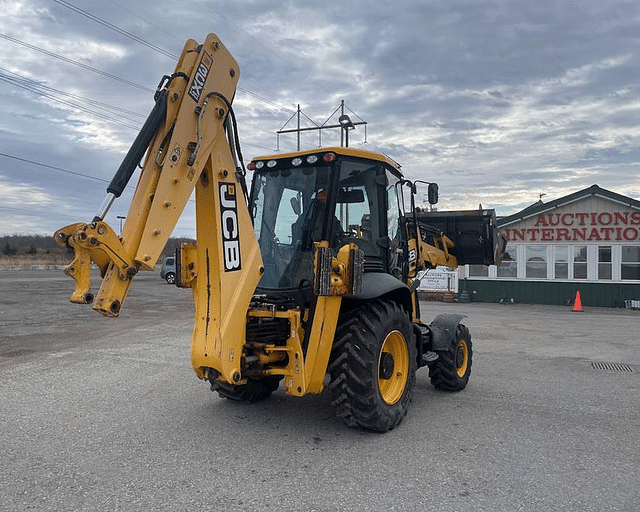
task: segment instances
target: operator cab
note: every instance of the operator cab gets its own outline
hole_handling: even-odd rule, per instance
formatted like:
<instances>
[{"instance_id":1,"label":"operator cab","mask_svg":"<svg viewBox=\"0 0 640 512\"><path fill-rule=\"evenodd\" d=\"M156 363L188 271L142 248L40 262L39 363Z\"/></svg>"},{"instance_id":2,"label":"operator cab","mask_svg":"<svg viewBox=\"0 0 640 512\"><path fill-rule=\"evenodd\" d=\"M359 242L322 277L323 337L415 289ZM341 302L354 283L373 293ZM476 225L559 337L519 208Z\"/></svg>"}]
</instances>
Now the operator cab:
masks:
<instances>
[{"instance_id":1,"label":"operator cab","mask_svg":"<svg viewBox=\"0 0 640 512\"><path fill-rule=\"evenodd\" d=\"M258 292L272 293L278 290L309 289L313 280L314 243L325 239L334 252L347 243L355 243L364 253L364 271L401 274L399 254L402 246L399 226L401 198L401 175L398 164L379 154L347 148L327 148L327 149L255 158L248 167L254 171L250 203L250 209L264 264L264 273L258 287Z\"/></svg>"}]
</instances>

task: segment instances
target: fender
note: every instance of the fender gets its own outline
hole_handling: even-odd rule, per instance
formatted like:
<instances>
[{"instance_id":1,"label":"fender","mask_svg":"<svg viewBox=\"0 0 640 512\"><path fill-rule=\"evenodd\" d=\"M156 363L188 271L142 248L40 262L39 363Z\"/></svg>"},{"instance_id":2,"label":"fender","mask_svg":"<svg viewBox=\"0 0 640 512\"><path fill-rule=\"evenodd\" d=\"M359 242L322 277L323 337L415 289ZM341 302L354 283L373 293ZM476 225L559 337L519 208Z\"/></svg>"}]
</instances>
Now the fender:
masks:
<instances>
[{"instance_id":1,"label":"fender","mask_svg":"<svg viewBox=\"0 0 640 512\"><path fill-rule=\"evenodd\" d=\"M461 319L467 315L455 314L440 314L429 324L429 328L431 335L431 346L430 350L436 351L447 350L450 348L455 340L456 329Z\"/></svg>"},{"instance_id":2,"label":"fender","mask_svg":"<svg viewBox=\"0 0 640 512\"><path fill-rule=\"evenodd\" d=\"M358 300L369 300L383 297L394 301L401 305L411 314L413 309L411 297L411 292L407 286L396 278L389 274L373 272L368 272L363 274L362 279L362 288L359 294L350 296L347 298Z\"/></svg>"}]
</instances>

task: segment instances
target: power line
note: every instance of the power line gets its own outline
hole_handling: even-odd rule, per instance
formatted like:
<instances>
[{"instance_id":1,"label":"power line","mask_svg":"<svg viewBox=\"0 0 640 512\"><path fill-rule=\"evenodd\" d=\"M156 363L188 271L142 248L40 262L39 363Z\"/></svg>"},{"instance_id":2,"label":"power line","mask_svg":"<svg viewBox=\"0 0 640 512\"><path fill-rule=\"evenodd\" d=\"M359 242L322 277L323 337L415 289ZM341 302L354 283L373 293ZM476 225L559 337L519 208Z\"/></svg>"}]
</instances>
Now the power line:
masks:
<instances>
[{"instance_id":1,"label":"power line","mask_svg":"<svg viewBox=\"0 0 640 512\"><path fill-rule=\"evenodd\" d=\"M155 90L136 83L104 71L87 65L77 61L68 58L59 54L52 52L10 36L0 33L0 38L10 41L14 43L49 56L63 61L73 65L90 71L112 79L144 91L153 93Z\"/></svg>"},{"instance_id":2,"label":"power line","mask_svg":"<svg viewBox=\"0 0 640 512\"><path fill-rule=\"evenodd\" d=\"M13 75L19 80L25 84L38 90L41 90L87 103L93 106L97 106L106 110L112 113L129 115L134 117L145 118L145 115L137 112L89 98L59 90L32 79L20 75L4 68L0 67L0 70L4 71Z\"/></svg>"},{"instance_id":3,"label":"power line","mask_svg":"<svg viewBox=\"0 0 640 512\"><path fill-rule=\"evenodd\" d=\"M4 74L0 72L0 80L22 88L40 96L56 101L71 107L135 130L140 130L140 125L131 125L123 122L119 119L114 118L80 105L69 102L54 96L57 94L87 102L101 107L113 113L125 113L139 117L144 118L144 115L139 113L87 98L62 91L43 85L36 81L22 76L0 67L0 71L4 71L15 76L15 78ZM271 150L271 148L243 141L243 145L251 146L266 150ZM53 94L46 92L50 90Z\"/></svg>"},{"instance_id":4,"label":"power line","mask_svg":"<svg viewBox=\"0 0 640 512\"><path fill-rule=\"evenodd\" d=\"M36 211L32 208L26 209L15 208L4 206L0 206L0 211L6 212L10 214L16 214L21 216L28 216L46 219L50 219L53 217L64 219L70 218L72 216L62 213L52 213L48 207L46 211Z\"/></svg>"},{"instance_id":5,"label":"power line","mask_svg":"<svg viewBox=\"0 0 640 512\"><path fill-rule=\"evenodd\" d=\"M178 60L178 56L139 37L106 21L101 18L82 9L64 0L53 0L53 1L78 13L87 18L139 43L155 51L175 60Z\"/></svg>"},{"instance_id":6,"label":"power line","mask_svg":"<svg viewBox=\"0 0 640 512\"><path fill-rule=\"evenodd\" d=\"M135 126L122 121L123 120L115 118L97 111L60 98L45 91L40 90L36 87L28 85L16 79L0 73L0 80L17 86L38 95L52 100L70 107L103 119L135 130L139 130L141 126Z\"/></svg>"},{"instance_id":7,"label":"power line","mask_svg":"<svg viewBox=\"0 0 640 512\"><path fill-rule=\"evenodd\" d=\"M135 41L149 48L173 59L177 61L180 57L143 39L95 15L83 10L64 0L53 0L53 1L78 13L110 29ZM237 89L255 98L279 109L291 112L291 110L261 96L239 85ZM222 16L219 12L214 9L213 10Z\"/></svg>"},{"instance_id":8,"label":"power line","mask_svg":"<svg viewBox=\"0 0 640 512\"><path fill-rule=\"evenodd\" d=\"M88 103L92 106L97 106L111 113L125 114L140 118L146 118L143 114L106 103L93 99L65 92L46 85L42 82L26 77L2 67L0 67L0 71L14 75L10 77L5 77L16 81L15 85L22 86L29 89L38 92L42 91L74 99L79 101Z\"/></svg>"},{"instance_id":9,"label":"power line","mask_svg":"<svg viewBox=\"0 0 640 512\"><path fill-rule=\"evenodd\" d=\"M288 65L295 70L299 69L297 66L285 58L277 52L269 47L261 41L242 28L242 27L226 16L217 9L213 7L204 1L200 0L199 3L204 7L214 12L228 23L234 26L235 28L246 36L250 38L276 57L280 59Z\"/></svg>"},{"instance_id":10,"label":"power line","mask_svg":"<svg viewBox=\"0 0 640 512\"><path fill-rule=\"evenodd\" d=\"M73 175L95 180L107 183L111 182L108 180L85 174L54 166L31 160L0 152L0 156L31 164L42 167L51 169Z\"/></svg>"},{"instance_id":11,"label":"power line","mask_svg":"<svg viewBox=\"0 0 640 512\"><path fill-rule=\"evenodd\" d=\"M49 51L3 33L0 33L0 38L4 39L32 50L39 52L67 63L126 84L132 87L148 92L154 93L156 91L150 88L118 76L93 67L74 60L54 52ZM243 87L238 85L236 89L260 101L276 108L282 110L292 113L292 110L266 98Z\"/></svg>"},{"instance_id":12,"label":"power line","mask_svg":"<svg viewBox=\"0 0 640 512\"><path fill-rule=\"evenodd\" d=\"M261 46L267 51L285 63L291 68L300 72L300 68L293 62L286 58L282 55L245 30L231 19L205 1L201 0L199 2L204 7L214 12L228 23L232 25L240 32L247 37L251 39ZM280 109L296 114L292 109L286 107L278 106ZM331 95L332 93L324 87L324 85L320 84L321 88Z\"/></svg>"},{"instance_id":13,"label":"power line","mask_svg":"<svg viewBox=\"0 0 640 512\"><path fill-rule=\"evenodd\" d=\"M278 104L259 95L241 86L237 86L237 89L251 96L280 110L285 111L289 113L294 113L296 112L288 108Z\"/></svg>"},{"instance_id":14,"label":"power line","mask_svg":"<svg viewBox=\"0 0 640 512\"><path fill-rule=\"evenodd\" d=\"M0 33L0 38L4 39L34 51L39 52L67 63L109 78L147 92L154 93L155 89L150 88L115 75L68 58L62 55L49 51L16 38ZM237 86L237 89L257 99L278 109L292 112L294 112L241 86Z\"/></svg>"},{"instance_id":15,"label":"power line","mask_svg":"<svg viewBox=\"0 0 640 512\"><path fill-rule=\"evenodd\" d=\"M111 3L117 6L131 15L146 23L151 26L176 40L181 45L184 41L173 34L169 32L160 26L137 14L122 4L113 0L107 0Z\"/></svg>"},{"instance_id":16,"label":"power line","mask_svg":"<svg viewBox=\"0 0 640 512\"><path fill-rule=\"evenodd\" d=\"M106 183L111 182L109 180L59 167L12 155L6 153L0 152L0 156L15 160L73 175ZM52 217L51 211L49 210L41 215L39 215L30 208L29 210L23 210L0 205L0 211L6 211L12 213L18 213L22 215L30 215L35 217L48 218ZM62 218L66 218L70 217L59 213L57 217ZM135 189L136 187L128 184L127 189ZM188 203L195 203L194 199L188 199ZM54 213L53 216L57 216Z\"/></svg>"},{"instance_id":17,"label":"power line","mask_svg":"<svg viewBox=\"0 0 640 512\"><path fill-rule=\"evenodd\" d=\"M63 168L46 164L32 160L1 152L0 151L0 156L31 164L42 167L77 176L102 182L106 183L110 183L111 180L109 180L86 174L81 173ZM135 189L136 187L132 185L128 185L127 188L131 189ZM193 199L189 199L189 202L193 203Z\"/></svg>"},{"instance_id":18,"label":"power line","mask_svg":"<svg viewBox=\"0 0 640 512\"><path fill-rule=\"evenodd\" d=\"M69 94L49 87L30 79L21 76L9 71L20 79L0 75L0 79L11 84L28 90L39 95L102 118L136 130L140 127L123 123L121 119L115 119L85 106L67 101L54 95L67 97L89 102L93 105L98 105L107 110L114 110L127 111L104 103L95 102L83 97ZM49 51L8 35L0 33L0 37L14 43L81 68L148 92L155 92L154 90L123 78L66 57L57 53ZM55 2L76 12L120 34L124 35L145 46L177 60L176 56L106 21L99 17L81 9L64 0L54 0ZM293 111L243 87L237 86L238 90L245 93L266 104L283 111L291 112ZM248 145L257 147L261 149L270 149L255 144L245 143ZM141 116L140 114L128 111L132 115Z\"/></svg>"},{"instance_id":19,"label":"power line","mask_svg":"<svg viewBox=\"0 0 640 512\"><path fill-rule=\"evenodd\" d=\"M99 17L81 9L64 0L53 0L53 1L78 13L110 29L135 41L157 52L176 60L180 57L143 39L113 24L106 21ZM290 110L245 88L239 86L236 88L257 99L275 107L286 111Z\"/></svg>"}]
</instances>

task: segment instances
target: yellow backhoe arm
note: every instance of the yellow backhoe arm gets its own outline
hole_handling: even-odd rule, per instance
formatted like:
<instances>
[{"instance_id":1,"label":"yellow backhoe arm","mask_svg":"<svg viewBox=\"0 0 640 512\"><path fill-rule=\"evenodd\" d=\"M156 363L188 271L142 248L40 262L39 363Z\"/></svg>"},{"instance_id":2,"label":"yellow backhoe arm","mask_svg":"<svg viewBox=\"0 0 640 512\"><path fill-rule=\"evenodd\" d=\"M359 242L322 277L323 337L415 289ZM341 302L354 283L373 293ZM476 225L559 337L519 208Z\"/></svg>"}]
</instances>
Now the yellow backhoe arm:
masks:
<instances>
[{"instance_id":1,"label":"yellow backhoe arm","mask_svg":"<svg viewBox=\"0 0 640 512\"><path fill-rule=\"evenodd\" d=\"M198 345L202 360L197 366L223 367L223 377L231 383L240 370L240 359L244 337L244 321L249 302L262 273L262 259L247 207L243 173L236 163L236 147L233 136L231 104L239 77L239 69L235 60L216 36L210 33L202 46L191 40L187 41L173 74L163 78L155 97L156 105L110 185L105 203L92 222L72 224L57 231L54 238L60 245L73 247L76 257L65 270L75 281L75 289L70 298L72 302L94 303L94 309L107 316L117 316L127 295L133 278L138 271L153 269L192 192L196 190L197 250L184 250L183 268L189 274L183 285L192 288L196 307L196 327L194 331L194 345ZM145 153L144 163L132 202L120 238L103 220L114 199L119 196ZM97 264L103 279L94 300L90 287L91 263ZM240 325L234 325L234 319L241 319Z\"/></svg>"}]
</instances>

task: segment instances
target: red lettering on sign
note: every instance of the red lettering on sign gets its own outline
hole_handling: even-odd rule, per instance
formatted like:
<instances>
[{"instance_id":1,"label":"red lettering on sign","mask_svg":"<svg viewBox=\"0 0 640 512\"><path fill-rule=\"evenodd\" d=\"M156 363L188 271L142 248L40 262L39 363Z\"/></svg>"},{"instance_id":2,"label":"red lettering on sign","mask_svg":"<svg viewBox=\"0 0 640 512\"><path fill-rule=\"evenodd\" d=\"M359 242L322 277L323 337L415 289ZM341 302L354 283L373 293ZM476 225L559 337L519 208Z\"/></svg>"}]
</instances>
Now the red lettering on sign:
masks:
<instances>
[{"instance_id":1,"label":"red lettering on sign","mask_svg":"<svg viewBox=\"0 0 640 512\"><path fill-rule=\"evenodd\" d=\"M582 241L586 240L586 228L580 228L582 229L576 228L572 228L572 232L573 238L571 238L575 241L579 239L584 240Z\"/></svg>"},{"instance_id":2,"label":"red lettering on sign","mask_svg":"<svg viewBox=\"0 0 640 512\"><path fill-rule=\"evenodd\" d=\"M525 241L525 231L524 229L520 230L516 229L513 229L513 241L516 241L517 238L520 238L521 241Z\"/></svg>"},{"instance_id":3,"label":"red lettering on sign","mask_svg":"<svg viewBox=\"0 0 640 512\"><path fill-rule=\"evenodd\" d=\"M546 242L557 241L624 241L631 241L640 240L640 229L625 227L627 226L640 226L640 211L629 211L611 212L606 211L602 212L554 213L540 214L536 219L533 228L505 228L503 231L508 241L542 241ZM576 229L575 225L584 226L592 226L592 228L582 227Z\"/></svg>"},{"instance_id":4,"label":"red lettering on sign","mask_svg":"<svg viewBox=\"0 0 640 512\"><path fill-rule=\"evenodd\" d=\"M563 214L561 220L562 218L562 224L565 226L572 226L573 224L573 214L567 213L568 214ZM565 220L569 217L570 221Z\"/></svg>"},{"instance_id":5,"label":"red lettering on sign","mask_svg":"<svg viewBox=\"0 0 640 512\"><path fill-rule=\"evenodd\" d=\"M587 218L588 218L589 214L587 213L576 213L575 215L579 220L579 225L583 226L585 223L584 219Z\"/></svg>"},{"instance_id":6,"label":"red lettering on sign","mask_svg":"<svg viewBox=\"0 0 640 512\"><path fill-rule=\"evenodd\" d=\"M547 223L544 215L540 215L537 220L535 224L535 226L543 225L541 226L547 226Z\"/></svg>"},{"instance_id":7,"label":"red lettering on sign","mask_svg":"<svg viewBox=\"0 0 640 512\"><path fill-rule=\"evenodd\" d=\"M607 227L603 227L605 228L601 228L601 232L605 233L604 234L604 240L611 240L610 236L615 230L615 228Z\"/></svg>"},{"instance_id":8,"label":"red lettering on sign","mask_svg":"<svg viewBox=\"0 0 640 512\"><path fill-rule=\"evenodd\" d=\"M612 217L611 213L607 212L601 212L597 217L598 224L603 225L608 225L612 223Z\"/></svg>"},{"instance_id":9,"label":"red lettering on sign","mask_svg":"<svg viewBox=\"0 0 640 512\"><path fill-rule=\"evenodd\" d=\"M629 241L633 241L638 239L638 230L635 228L625 228L623 232L623 236L625 240Z\"/></svg>"},{"instance_id":10,"label":"red lettering on sign","mask_svg":"<svg viewBox=\"0 0 640 512\"><path fill-rule=\"evenodd\" d=\"M615 212L614 215L614 219L615 217L614 223L615 225L619 225L621 223L625 225L628 224L628 213L630 212Z\"/></svg>"},{"instance_id":11,"label":"red lettering on sign","mask_svg":"<svg viewBox=\"0 0 640 512\"><path fill-rule=\"evenodd\" d=\"M602 239L597 228L592 228L592 229L587 239L588 240L602 240Z\"/></svg>"}]
</instances>

